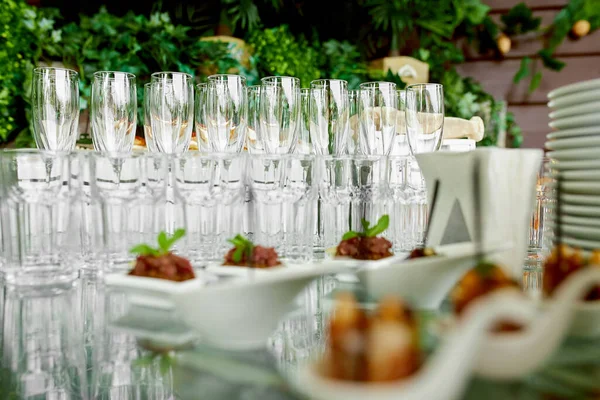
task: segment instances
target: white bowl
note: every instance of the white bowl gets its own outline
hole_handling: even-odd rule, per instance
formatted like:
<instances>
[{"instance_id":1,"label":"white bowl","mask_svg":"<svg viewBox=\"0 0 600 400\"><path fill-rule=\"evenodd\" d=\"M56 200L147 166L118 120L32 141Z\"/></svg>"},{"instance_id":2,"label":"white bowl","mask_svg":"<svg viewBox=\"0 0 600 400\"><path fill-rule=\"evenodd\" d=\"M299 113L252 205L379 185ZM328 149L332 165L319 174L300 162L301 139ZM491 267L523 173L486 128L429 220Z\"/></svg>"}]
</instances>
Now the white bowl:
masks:
<instances>
[{"instance_id":1,"label":"white bowl","mask_svg":"<svg viewBox=\"0 0 600 400\"><path fill-rule=\"evenodd\" d=\"M585 159L581 160L561 160L551 159L551 168L559 171L576 170L585 170L600 169L600 160L589 160Z\"/></svg>"},{"instance_id":2,"label":"white bowl","mask_svg":"<svg viewBox=\"0 0 600 400\"><path fill-rule=\"evenodd\" d=\"M587 148L592 147L600 148L600 137L589 136L587 137L580 137L560 139L556 139L550 140L545 143L545 148L552 150L577 149Z\"/></svg>"},{"instance_id":3,"label":"white bowl","mask_svg":"<svg viewBox=\"0 0 600 400\"><path fill-rule=\"evenodd\" d=\"M594 102L584 103L558 109L550 113L549 116L552 119L556 119L575 116L595 113L600 112L600 101L596 101Z\"/></svg>"},{"instance_id":4,"label":"white bowl","mask_svg":"<svg viewBox=\"0 0 600 400\"><path fill-rule=\"evenodd\" d=\"M583 205L596 206L600 206L600 196L587 195L569 194L563 194L562 199L566 204ZM586 225L600 225L600 224L588 223L586 224L584 220L583 224ZM578 224L577 222L573 224ZM565 222L567 221L562 221Z\"/></svg>"},{"instance_id":5,"label":"white bowl","mask_svg":"<svg viewBox=\"0 0 600 400\"><path fill-rule=\"evenodd\" d=\"M323 275L333 274L345 271L347 267L329 265L311 264L301 268L282 268L263 274L258 274L252 279L235 279L178 293L174 298L176 310L184 322L200 334L201 338L217 347L232 350L250 350L264 347L268 338L277 327L279 322L285 314L291 310L295 298L311 281Z\"/></svg>"},{"instance_id":6,"label":"white bowl","mask_svg":"<svg viewBox=\"0 0 600 400\"><path fill-rule=\"evenodd\" d=\"M600 89L600 79L595 79L591 80L583 81L562 86L553 90L549 92L547 96L549 99L553 99L571 94L578 94L582 92L596 89Z\"/></svg>"},{"instance_id":7,"label":"white bowl","mask_svg":"<svg viewBox=\"0 0 600 400\"><path fill-rule=\"evenodd\" d=\"M600 101L600 90L595 89L593 90L588 90L580 92L571 93L567 95L561 96L548 102L548 107L555 109L564 108L596 101Z\"/></svg>"},{"instance_id":8,"label":"white bowl","mask_svg":"<svg viewBox=\"0 0 600 400\"><path fill-rule=\"evenodd\" d=\"M559 162L566 161L596 160L597 160L600 150L599 148L584 148L582 149L573 149L552 151L547 153L547 157L554 160L558 160Z\"/></svg>"},{"instance_id":9,"label":"white bowl","mask_svg":"<svg viewBox=\"0 0 600 400\"><path fill-rule=\"evenodd\" d=\"M572 117L560 118L553 120L548 124L550 128L557 130L562 129L569 129L583 127L597 126L600 122L600 115L597 113L593 114L589 114L574 116Z\"/></svg>"},{"instance_id":10,"label":"white bowl","mask_svg":"<svg viewBox=\"0 0 600 400\"><path fill-rule=\"evenodd\" d=\"M398 295L410 302L415 307L421 309L438 309L442 302L449 292L466 272L474 267L477 261L477 248L472 242L440 246L435 248L437 256L424 257L410 260L405 259L385 264L365 265L356 272L357 277L369 294L379 298L386 295ZM499 245L495 246L488 246L484 254L488 255L509 249L510 245Z\"/></svg>"},{"instance_id":11,"label":"white bowl","mask_svg":"<svg viewBox=\"0 0 600 400\"><path fill-rule=\"evenodd\" d=\"M557 131L552 132L547 135L547 140L553 140L567 138L576 138L580 137L591 136L600 134L600 127L596 126L592 126L588 127L584 127L571 129L565 129Z\"/></svg>"}]
</instances>

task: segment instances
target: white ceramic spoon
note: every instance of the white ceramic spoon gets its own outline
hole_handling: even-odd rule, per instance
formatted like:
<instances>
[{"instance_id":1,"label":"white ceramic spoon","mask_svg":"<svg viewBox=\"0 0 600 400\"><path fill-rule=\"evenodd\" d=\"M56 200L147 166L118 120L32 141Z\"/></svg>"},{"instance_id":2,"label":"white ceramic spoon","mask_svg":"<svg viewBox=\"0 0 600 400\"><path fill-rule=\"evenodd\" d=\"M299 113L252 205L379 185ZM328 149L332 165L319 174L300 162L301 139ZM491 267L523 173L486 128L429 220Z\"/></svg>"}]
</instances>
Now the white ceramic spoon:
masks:
<instances>
[{"instance_id":1,"label":"white ceramic spoon","mask_svg":"<svg viewBox=\"0 0 600 400\"><path fill-rule=\"evenodd\" d=\"M498 321L508 318L526 323L535 317L536 307L530 302L525 301L512 291L499 291L467 311L464 320L452 330L442 346L431 356L421 370L409 378L394 383L368 384L330 380L318 374L314 365L304 366L295 374L289 376L290 382L296 390L315 400L424 400L452 400L461 396L469 379L473 365L480 350L480 345L485 336L485 332Z\"/></svg>"},{"instance_id":2,"label":"white ceramic spoon","mask_svg":"<svg viewBox=\"0 0 600 400\"><path fill-rule=\"evenodd\" d=\"M451 289L465 273L476 265L478 253L475 245L470 242L435 247L436 252L440 255L407 260L403 260L382 264L366 264L356 272L356 275L369 294L378 298L390 294L399 296L408 301L415 307L419 309L438 309L440 305ZM507 250L508 245L487 245L484 254L488 255Z\"/></svg>"},{"instance_id":3,"label":"white ceramic spoon","mask_svg":"<svg viewBox=\"0 0 600 400\"><path fill-rule=\"evenodd\" d=\"M483 343L478 357L475 371L479 375L492 379L512 379L524 376L540 367L543 363L558 347L575 321L600 329L600 306L599 302L585 304L580 300L594 286L600 284L600 270L595 268L588 268L574 274L558 287L551 301L545 301L543 305L544 311L521 332L488 335ZM528 301L532 304L536 304L533 300Z\"/></svg>"},{"instance_id":4,"label":"white ceramic spoon","mask_svg":"<svg viewBox=\"0 0 600 400\"><path fill-rule=\"evenodd\" d=\"M279 322L293 307L295 297L314 279L323 275L333 274L345 271L347 267L339 265L327 266L314 264L299 268L282 268L263 274L258 274L252 279L235 279L178 293L173 296L176 311L184 322L198 333L203 340L215 346L229 350L252 350L265 347L268 338L277 327Z\"/></svg>"}]
</instances>

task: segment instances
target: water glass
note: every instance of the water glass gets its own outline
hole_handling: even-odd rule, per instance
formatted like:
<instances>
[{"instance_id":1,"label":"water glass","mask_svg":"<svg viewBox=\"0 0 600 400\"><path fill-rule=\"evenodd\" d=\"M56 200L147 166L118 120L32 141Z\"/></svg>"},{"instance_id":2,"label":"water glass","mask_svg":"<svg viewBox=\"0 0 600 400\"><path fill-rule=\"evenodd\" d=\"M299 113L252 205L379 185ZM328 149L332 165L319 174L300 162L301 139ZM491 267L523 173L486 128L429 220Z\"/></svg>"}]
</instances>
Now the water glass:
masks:
<instances>
[{"instance_id":1,"label":"water glass","mask_svg":"<svg viewBox=\"0 0 600 400\"><path fill-rule=\"evenodd\" d=\"M414 241L412 237L414 227L411 218L412 214L411 201L413 198L408 182L409 174L408 168L409 164L409 156L399 155L392 155L388 157L389 187L391 200L390 219L394 221L388 228L388 239L393 242L393 252L400 252L411 251L414 247Z\"/></svg>"},{"instance_id":2,"label":"water glass","mask_svg":"<svg viewBox=\"0 0 600 400\"><path fill-rule=\"evenodd\" d=\"M311 261L313 253L313 231L318 188L317 164L314 156L306 155L288 155L285 160L285 176L283 189L284 203L284 254L287 261L294 263Z\"/></svg>"},{"instance_id":3,"label":"water glass","mask_svg":"<svg viewBox=\"0 0 600 400\"><path fill-rule=\"evenodd\" d=\"M38 149L57 151L65 151L74 149L78 135L79 112L80 108L79 101L79 76L77 72L68 69L52 68L35 68L33 72L32 95L32 115L33 135Z\"/></svg>"},{"instance_id":4,"label":"water glass","mask_svg":"<svg viewBox=\"0 0 600 400\"><path fill-rule=\"evenodd\" d=\"M408 141L412 155L416 154L436 151L440 149L443 137L444 113L444 99L443 86L440 84L416 84L407 86L406 93L406 121Z\"/></svg>"},{"instance_id":5,"label":"water glass","mask_svg":"<svg viewBox=\"0 0 600 400\"><path fill-rule=\"evenodd\" d=\"M193 77L189 74L170 72L159 72L151 75L150 98L150 115L152 135L158 151L170 154L179 154L187 151L191 140L194 114L194 96Z\"/></svg>"},{"instance_id":6,"label":"water glass","mask_svg":"<svg viewBox=\"0 0 600 400\"><path fill-rule=\"evenodd\" d=\"M99 151L116 152L128 152L132 150L135 136L137 113L137 102L136 79L134 74L122 72L104 71L94 72L92 86L90 108L91 134L95 149Z\"/></svg>"},{"instance_id":7,"label":"water glass","mask_svg":"<svg viewBox=\"0 0 600 400\"><path fill-rule=\"evenodd\" d=\"M339 156L345 154L346 150L349 130L349 119L347 82L342 80L327 79L311 81L310 122L310 136L315 154L320 155L334 155Z\"/></svg>"},{"instance_id":8,"label":"water glass","mask_svg":"<svg viewBox=\"0 0 600 400\"><path fill-rule=\"evenodd\" d=\"M5 264L1 266L8 284L51 288L59 286L70 285L77 275L74 267L65 258L65 249L60 246L61 227L68 226L69 213L61 215L61 207L68 201L69 185L69 162L68 153L60 153L32 150L5 150L0 153L0 174L2 185L0 224L4 243L3 256Z\"/></svg>"},{"instance_id":9,"label":"water glass","mask_svg":"<svg viewBox=\"0 0 600 400\"><path fill-rule=\"evenodd\" d=\"M213 75L208 77L206 118L209 141L213 152L230 152L237 153L241 152L246 141L246 133L248 110L247 108L248 104L246 98L246 79L238 75Z\"/></svg>"},{"instance_id":10,"label":"water glass","mask_svg":"<svg viewBox=\"0 0 600 400\"><path fill-rule=\"evenodd\" d=\"M206 83L200 83L196 85L195 102L195 133L199 152L207 152L210 150L210 146L208 138L206 119L206 107L207 85Z\"/></svg>"},{"instance_id":11,"label":"water glass","mask_svg":"<svg viewBox=\"0 0 600 400\"><path fill-rule=\"evenodd\" d=\"M152 83L146 83L144 86L143 100L144 102L144 137L147 149L151 152L158 152L152 131L151 118L151 87Z\"/></svg>"},{"instance_id":12,"label":"water glass","mask_svg":"<svg viewBox=\"0 0 600 400\"><path fill-rule=\"evenodd\" d=\"M310 107L311 91L307 88L302 88L300 95L300 120L296 144L294 152L296 154L303 154L305 155L314 154L310 137Z\"/></svg>"},{"instance_id":13,"label":"water glass","mask_svg":"<svg viewBox=\"0 0 600 400\"><path fill-rule=\"evenodd\" d=\"M248 114L248 121L246 143L247 150L251 153L254 154L264 153L264 147L259 135L260 125L260 109L261 85L255 85L247 88Z\"/></svg>"},{"instance_id":14,"label":"water glass","mask_svg":"<svg viewBox=\"0 0 600 400\"><path fill-rule=\"evenodd\" d=\"M259 136L264 147L265 152L269 154L288 154L293 152L296 144L298 132L298 125L300 121L300 80L294 77L280 76L262 78L261 82L260 113L260 125Z\"/></svg>"},{"instance_id":15,"label":"water glass","mask_svg":"<svg viewBox=\"0 0 600 400\"><path fill-rule=\"evenodd\" d=\"M388 82L368 82L360 85L358 110L361 152L366 155L371 155L386 156L390 154L395 143L396 135L397 99L396 84Z\"/></svg>"}]
</instances>

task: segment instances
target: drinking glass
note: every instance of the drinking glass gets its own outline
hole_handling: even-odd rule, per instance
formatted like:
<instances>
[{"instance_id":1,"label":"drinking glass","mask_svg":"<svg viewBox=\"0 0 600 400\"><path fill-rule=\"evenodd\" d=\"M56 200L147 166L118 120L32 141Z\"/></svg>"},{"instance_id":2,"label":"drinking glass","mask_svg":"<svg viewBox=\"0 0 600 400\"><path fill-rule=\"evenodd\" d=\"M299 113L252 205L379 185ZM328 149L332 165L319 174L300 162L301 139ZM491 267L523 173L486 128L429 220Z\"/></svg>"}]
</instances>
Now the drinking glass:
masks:
<instances>
[{"instance_id":1,"label":"drinking glass","mask_svg":"<svg viewBox=\"0 0 600 400\"><path fill-rule=\"evenodd\" d=\"M159 72L151 74L150 99L150 109L151 127L154 141L159 152L171 154L178 154L187 151L190 143L194 116L194 95L193 78L190 74L171 72Z\"/></svg>"},{"instance_id":2,"label":"drinking glass","mask_svg":"<svg viewBox=\"0 0 600 400\"><path fill-rule=\"evenodd\" d=\"M554 181L551 174L549 158L545 157L542 161L537 177L535 203L530 227L528 253L525 262L525 267L531 269L537 267L541 267L543 259L547 256L550 249L548 237L552 232L546 221L549 214L549 208L555 200L552 185Z\"/></svg>"},{"instance_id":3,"label":"drinking glass","mask_svg":"<svg viewBox=\"0 0 600 400\"><path fill-rule=\"evenodd\" d=\"M135 75L130 73L109 71L100 71L94 73L91 92L90 112L91 132L94 148L99 151L116 152L128 152L132 150L135 136L137 113L137 102L136 79Z\"/></svg>"},{"instance_id":4,"label":"drinking glass","mask_svg":"<svg viewBox=\"0 0 600 400\"><path fill-rule=\"evenodd\" d=\"M285 176L283 189L284 201L284 252L286 260L294 263L311 261L313 252L313 232L317 195L317 165L315 161L315 156L307 155L288 155L285 160Z\"/></svg>"},{"instance_id":5,"label":"drinking glass","mask_svg":"<svg viewBox=\"0 0 600 400\"><path fill-rule=\"evenodd\" d=\"M195 133L199 152L206 152L210 150L210 146L208 138L206 119L206 107L207 85L206 83L200 83L196 85L195 104Z\"/></svg>"},{"instance_id":6,"label":"drinking glass","mask_svg":"<svg viewBox=\"0 0 600 400\"><path fill-rule=\"evenodd\" d=\"M57 151L65 151L74 149L77 141L80 104L79 93L79 76L77 72L68 69L52 68L35 68L33 72L32 95L32 112L33 134L38 149Z\"/></svg>"},{"instance_id":7,"label":"drinking glass","mask_svg":"<svg viewBox=\"0 0 600 400\"><path fill-rule=\"evenodd\" d=\"M327 79L311 81L310 122L310 136L315 154L320 155L334 155L339 156L345 154L347 145L349 126L348 93L347 82L343 80Z\"/></svg>"},{"instance_id":8,"label":"drinking glass","mask_svg":"<svg viewBox=\"0 0 600 400\"><path fill-rule=\"evenodd\" d=\"M305 155L314 154L310 137L310 98L311 92L309 88L302 88L300 96L300 121L298 131L298 135L294 152L297 154L303 154Z\"/></svg>"},{"instance_id":9,"label":"drinking glass","mask_svg":"<svg viewBox=\"0 0 600 400\"><path fill-rule=\"evenodd\" d=\"M444 113L444 99L443 86L440 84L416 84L407 86L406 93L406 121L408 141L412 155L416 154L436 151L440 149L443 137Z\"/></svg>"},{"instance_id":10,"label":"drinking glass","mask_svg":"<svg viewBox=\"0 0 600 400\"><path fill-rule=\"evenodd\" d=\"M406 117L406 90L397 90L397 107L396 130L396 142L392 150L391 154L402 156L410 155L411 153L407 138Z\"/></svg>"},{"instance_id":11,"label":"drinking glass","mask_svg":"<svg viewBox=\"0 0 600 400\"><path fill-rule=\"evenodd\" d=\"M412 236L413 225L411 220L412 212L410 200L411 198L411 193L408 182L408 170L409 156L401 155L391 155L388 157L389 187L391 200L390 219L395 222L388 227L389 236L388 238L393 244L393 252L402 252L411 251L414 247Z\"/></svg>"},{"instance_id":12,"label":"drinking glass","mask_svg":"<svg viewBox=\"0 0 600 400\"><path fill-rule=\"evenodd\" d=\"M211 147L214 152L230 152L237 153L241 152L246 140L246 132L248 111L247 107L246 90L246 79L238 75L228 75L213 75L208 77L206 119L207 123L208 135Z\"/></svg>"},{"instance_id":13,"label":"drinking glass","mask_svg":"<svg viewBox=\"0 0 600 400\"><path fill-rule=\"evenodd\" d=\"M271 77L262 78L262 82L260 104L260 138L266 153L271 154L288 154L293 152L296 144L298 132L298 126L300 119L300 82L299 78L284 76L275 76Z\"/></svg>"},{"instance_id":14,"label":"drinking glass","mask_svg":"<svg viewBox=\"0 0 600 400\"><path fill-rule=\"evenodd\" d=\"M260 109L261 85L255 85L247 88L248 114L248 121L246 143L247 150L252 154L264 153L264 147L259 135L260 125Z\"/></svg>"},{"instance_id":15,"label":"drinking glass","mask_svg":"<svg viewBox=\"0 0 600 400\"><path fill-rule=\"evenodd\" d=\"M390 154L393 148L396 136L397 98L395 83L385 82L368 82L360 85L359 95L358 114L360 134L360 140L361 152L366 155L373 155L386 156Z\"/></svg>"},{"instance_id":16,"label":"drinking glass","mask_svg":"<svg viewBox=\"0 0 600 400\"><path fill-rule=\"evenodd\" d=\"M351 90L348 92L349 114L349 129L347 149L348 154L352 155L360 152L359 142L360 136L359 122L358 115L359 94L359 90Z\"/></svg>"},{"instance_id":17,"label":"drinking glass","mask_svg":"<svg viewBox=\"0 0 600 400\"><path fill-rule=\"evenodd\" d=\"M152 83L146 83L144 86L144 124L144 136L146 144L148 151L153 152L158 152L152 131L151 119L151 87Z\"/></svg>"},{"instance_id":18,"label":"drinking glass","mask_svg":"<svg viewBox=\"0 0 600 400\"><path fill-rule=\"evenodd\" d=\"M6 282L14 285L47 288L69 286L76 277L76 271L72 264L65 259L65 250L60 244L61 227L68 226L69 213L61 213L62 206L68 201L69 185L69 162L68 153L51 152L27 149L29 150L5 150L0 153L0 175L4 194L0 197L2 212L0 216L4 246L2 268Z\"/></svg>"}]
</instances>

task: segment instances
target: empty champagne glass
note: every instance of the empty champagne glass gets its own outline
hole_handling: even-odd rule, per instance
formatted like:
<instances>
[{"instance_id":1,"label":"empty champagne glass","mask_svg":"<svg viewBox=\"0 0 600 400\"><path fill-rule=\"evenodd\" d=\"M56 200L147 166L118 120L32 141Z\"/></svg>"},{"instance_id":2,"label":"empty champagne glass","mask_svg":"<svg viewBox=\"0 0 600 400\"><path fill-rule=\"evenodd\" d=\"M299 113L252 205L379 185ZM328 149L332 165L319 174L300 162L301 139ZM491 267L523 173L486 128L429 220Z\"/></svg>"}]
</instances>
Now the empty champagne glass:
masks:
<instances>
[{"instance_id":1,"label":"empty champagne glass","mask_svg":"<svg viewBox=\"0 0 600 400\"><path fill-rule=\"evenodd\" d=\"M264 153L264 147L259 138L260 122L260 107L261 85L255 85L247 88L248 116L246 143L247 150L251 153Z\"/></svg>"},{"instance_id":2,"label":"empty champagne glass","mask_svg":"<svg viewBox=\"0 0 600 400\"><path fill-rule=\"evenodd\" d=\"M58 151L74 149L78 134L79 110L79 76L77 72L68 69L52 68L35 68L33 72L32 95L32 111L33 133L36 144L39 149Z\"/></svg>"},{"instance_id":3,"label":"empty champagne glass","mask_svg":"<svg viewBox=\"0 0 600 400\"><path fill-rule=\"evenodd\" d=\"M266 153L271 154L287 154L293 152L296 144L297 136L298 124L300 120L300 81L298 78L286 76L263 77L262 81L260 104L260 138Z\"/></svg>"},{"instance_id":4,"label":"empty champagne glass","mask_svg":"<svg viewBox=\"0 0 600 400\"><path fill-rule=\"evenodd\" d=\"M195 104L195 133L199 152L206 152L210 150L210 146L208 138L206 119L206 107L207 83L200 83L196 85Z\"/></svg>"},{"instance_id":5,"label":"empty champagne glass","mask_svg":"<svg viewBox=\"0 0 600 400\"><path fill-rule=\"evenodd\" d=\"M408 141L412 155L440 150L443 136L444 114L444 99L443 86L440 84L416 84L407 86L406 93L406 122Z\"/></svg>"},{"instance_id":6,"label":"empty champagne glass","mask_svg":"<svg viewBox=\"0 0 600 400\"><path fill-rule=\"evenodd\" d=\"M132 150L135 136L137 113L137 101L136 78L134 74L122 72L106 71L95 72L93 77L90 108L91 132L94 148L99 151L116 152L128 152Z\"/></svg>"},{"instance_id":7,"label":"empty champagne glass","mask_svg":"<svg viewBox=\"0 0 600 400\"><path fill-rule=\"evenodd\" d=\"M406 156L411 154L409 146L407 137L406 118L406 90L400 90L400 89L396 91L397 95L397 111L398 109L396 120L396 142L392 150L391 154L398 155Z\"/></svg>"},{"instance_id":8,"label":"empty champagne glass","mask_svg":"<svg viewBox=\"0 0 600 400\"><path fill-rule=\"evenodd\" d=\"M348 91L347 86L347 82L343 80L327 79L311 81L310 124L310 134L313 147L315 154L320 155L343 155L346 151L349 128Z\"/></svg>"},{"instance_id":9,"label":"empty champagne glass","mask_svg":"<svg viewBox=\"0 0 600 400\"><path fill-rule=\"evenodd\" d=\"M157 152L156 143L155 143L152 131L151 120L151 83L145 83L144 88L144 136L146 144L148 150L152 152Z\"/></svg>"},{"instance_id":10,"label":"empty champagne glass","mask_svg":"<svg viewBox=\"0 0 600 400\"><path fill-rule=\"evenodd\" d=\"M151 75L150 100L150 107L151 127L154 141L159 152L174 154L179 154L187 151L191 140L194 114L194 96L193 77L189 74L173 72L159 72Z\"/></svg>"},{"instance_id":11,"label":"empty champagne glass","mask_svg":"<svg viewBox=\"0 0 600 400\"><path fill-rule=\"evenodd\" d=\"M360 153L360 149L359 144L360 134L358 114L359 90L351 90L348 92L349 114L349 129L347 149L347 153L351 155Z\"/></svg>"},{"instance_id":12,"label":"empty champagne glass","mask_svg":"<svg viewBox=\"0 0 600 400\"><path fill-rule=\"evenodd\" d=\"M360 135L360 140L361 152L366 155L373 155L386 156L390 154L394 145L396 130L397 103L396 84L388 82L368 82L360 85L358 112Z\"/></svg>"},{"instance_id":13,"label":"empty champagne glass","mask_svg":"<svg viewBox=\"0 0 600 400\"><path fill-rule=\"evenodd\" d=\"M246 79L238 75L228 75L213 75L208 77L207 98L207 126L209 139L212 150L216 152L231 152L238 153L242 151L246 138L247 115L246 84Z\"/></svg>"},{"instance_id":14,"label":"empty champagne glass","mask_svg":"<svg viewBox=\"0 0 600 400\"><path fill-rule=\"evenodd\" d=\"M310 138L310 96L311 92L309 88L302 88L300 96L300 120L296 144L294 153L308 155L313 154L312 144Z\"/></svg>"}]
</instances>

